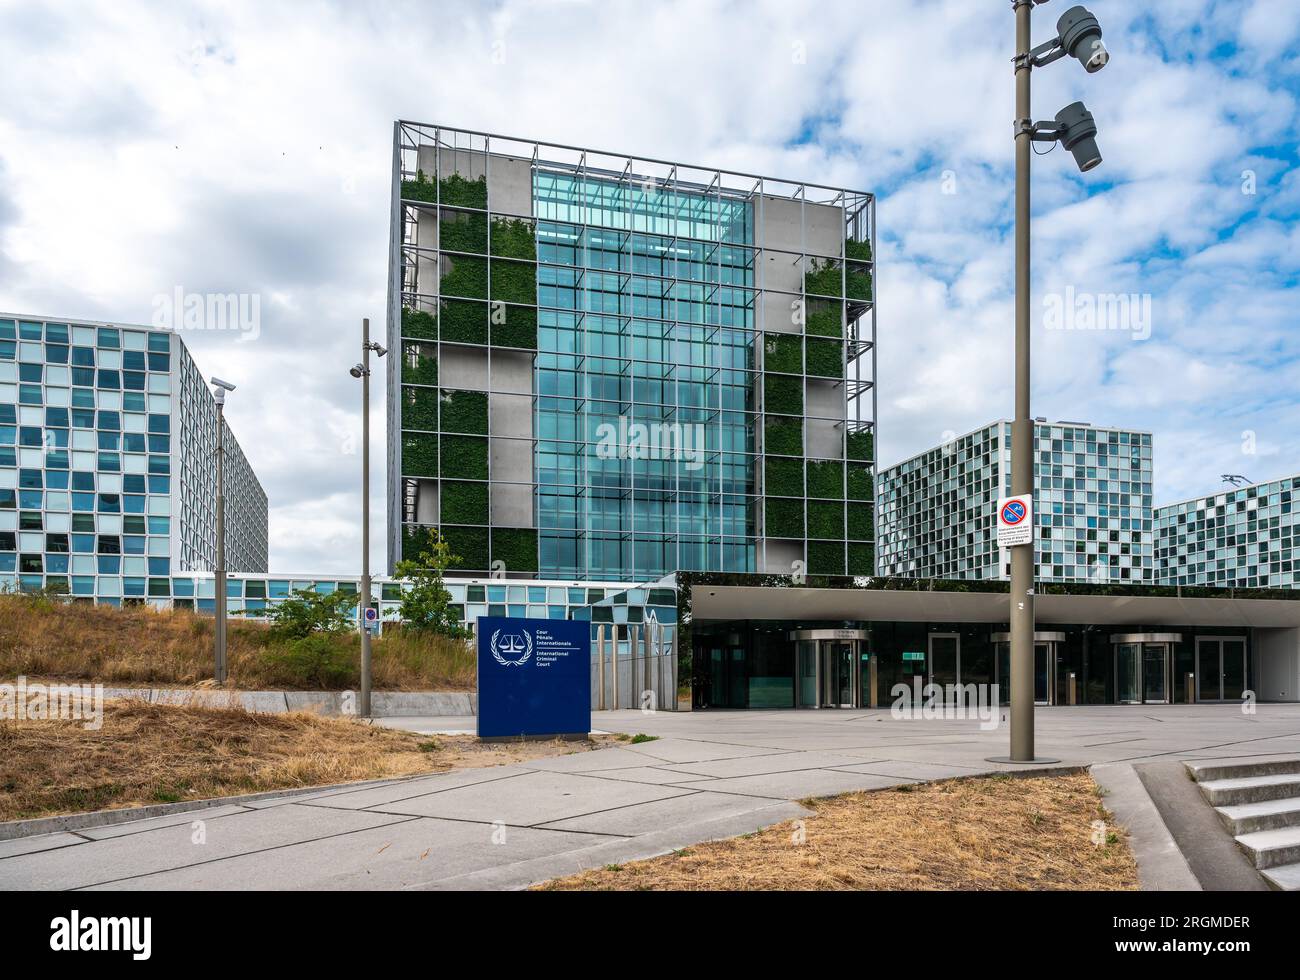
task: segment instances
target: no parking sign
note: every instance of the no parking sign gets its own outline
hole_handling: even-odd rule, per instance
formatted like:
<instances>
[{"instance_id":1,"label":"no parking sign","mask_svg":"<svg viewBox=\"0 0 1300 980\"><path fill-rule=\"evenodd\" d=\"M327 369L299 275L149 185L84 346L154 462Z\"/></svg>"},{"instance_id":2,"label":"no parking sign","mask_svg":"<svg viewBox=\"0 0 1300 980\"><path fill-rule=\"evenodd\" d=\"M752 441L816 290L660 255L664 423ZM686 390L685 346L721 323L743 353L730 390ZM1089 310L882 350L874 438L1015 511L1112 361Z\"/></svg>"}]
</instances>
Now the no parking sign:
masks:
<instances>
[{"instance_id":1,"label":"no parking sign","mask_svg":"<svg viewBox=\"0 0 1300 980\"><path fill-rule=\"evenodd\" d=\"M1033 539L1033 507L1031 495L1015 495L998 500L997 523L997 542L1000 547L1011 547L1031 544Z\"/></svg>"}]
</instances>

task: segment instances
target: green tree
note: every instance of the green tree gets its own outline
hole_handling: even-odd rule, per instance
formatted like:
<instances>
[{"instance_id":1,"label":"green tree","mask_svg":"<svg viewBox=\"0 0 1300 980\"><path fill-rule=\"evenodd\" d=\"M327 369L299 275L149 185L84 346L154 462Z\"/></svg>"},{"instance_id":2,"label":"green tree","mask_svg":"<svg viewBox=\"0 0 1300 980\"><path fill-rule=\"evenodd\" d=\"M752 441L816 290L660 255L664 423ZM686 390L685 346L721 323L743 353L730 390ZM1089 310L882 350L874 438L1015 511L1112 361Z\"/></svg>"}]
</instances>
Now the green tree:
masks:
<instances>
[{"instance_id":1,"label":"green tree","mask_svg":"<svg viewBox=\"0 0 1300 980\"><path fill-rule=\"evenodd\" d=\"M417 558L398 562L395 569L398 576L411 581L411 587L403 591L399 614L409 629L455 638L468 637L472 633L461 625L459 613L451 608L452 597L444 584L444 572L448 568L461 563L461 557L452 553L448 544L438 531L430 530L428 536L429 547L421 552Z\"/></svg>"},{"instance_id":2,"label":"green tree","mask_svg":"<svg viewBox=\"0 0 1300 980\"><path fill-rule=\"evenodd\" d=\"M353 628L355 624L352 612L358 601L356 594L338 591L326 594L298 589L270 610L271 632L278 639L300 639L315 633L337 633Z\"/></svg>"}]
</instances>

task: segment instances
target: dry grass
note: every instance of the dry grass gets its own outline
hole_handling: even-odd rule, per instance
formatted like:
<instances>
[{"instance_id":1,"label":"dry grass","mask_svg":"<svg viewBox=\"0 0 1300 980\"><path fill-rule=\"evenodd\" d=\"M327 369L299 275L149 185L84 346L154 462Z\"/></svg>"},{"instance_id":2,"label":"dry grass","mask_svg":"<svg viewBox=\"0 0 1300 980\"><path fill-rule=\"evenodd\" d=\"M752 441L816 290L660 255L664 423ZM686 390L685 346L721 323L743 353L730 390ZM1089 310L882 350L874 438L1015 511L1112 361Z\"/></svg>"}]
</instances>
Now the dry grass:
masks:
<instances>
[{"instance_id":1,"label":"dry grass","mask_svg":"<svg viewBox=\"0 0 1300 980\"><path fill-rule=\"evenodd\" d=\"M0 821L170 802L504 764L598 748L611 740L600 736L584 742L559 741L479 744L472 736L432 737L306 713L256 714L233 708L152 705L139 700L107 700L102 729L93 732L72 721L0 722Z\"/></svg>"},{"instance_id":2,"label":"dry grass","mask_svg":"<svg viewBox=\"0 0 1300 980\"><path fill-rule=\"evenodd\" d=\"M796 843L797 825L787 822L741 838L711 842L658 858L586 872L539 886L549 890L1108 890L1137 888L1136 864L1121 828L1112 824L1101 804L1099 789L1088 774L1082 773L1034 778L991 777L947 781L895 790L853 794L805 802L816 814L803 822L804 843ZM1107 820L1104 844L1093 844L1095 820Z\"/></svg>"},{"instance_id":3,"label":"dry grass","mask_svg":"<svg viewBox=\"0 0 1300 980\"><path fill-rule=\"evenodd\" d=\"M186 686L203 683L212 676L213 619L184 610L160 612L141 606L120 609L0 593L0 678L16 677L91 680L108 684ZM377 690L472 690L475 685L475 659L472 651L461 642L391 630L372 644L373 684ZM359 683L359 635L351 634L329 637L338 660L357 672L358 676L342 676L328 685L320 683L297 662L285 657L262 623L233 620L228 627L228 686L245 690L272 689L355 688Z\"/></svg>"}]
</instances>

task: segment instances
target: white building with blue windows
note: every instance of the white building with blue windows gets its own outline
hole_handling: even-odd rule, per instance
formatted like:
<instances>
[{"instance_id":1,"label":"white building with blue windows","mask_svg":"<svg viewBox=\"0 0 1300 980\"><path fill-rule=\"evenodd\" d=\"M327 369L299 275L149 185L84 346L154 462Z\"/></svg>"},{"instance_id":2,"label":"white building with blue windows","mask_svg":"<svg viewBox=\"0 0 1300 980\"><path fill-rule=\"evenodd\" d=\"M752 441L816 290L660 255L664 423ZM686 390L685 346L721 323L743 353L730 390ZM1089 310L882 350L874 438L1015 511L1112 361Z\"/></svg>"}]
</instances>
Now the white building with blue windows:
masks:
<instances>
[{"instance_id":1,"label":"white building with blue windows","mask_svg":"<svg viewBox=\"0 0 1300 980\"><path fill-rule=\"evenodd\" d=\"M172 575L212 570L215 558L216 407L207 386L178 333L148 327L0 314L0 589L51 590L110 604L172 597ZM225 433L226 551L229 570L264 573L268 560L268 504L266 495L228 426Z\"/></svg>"}]
</instances>

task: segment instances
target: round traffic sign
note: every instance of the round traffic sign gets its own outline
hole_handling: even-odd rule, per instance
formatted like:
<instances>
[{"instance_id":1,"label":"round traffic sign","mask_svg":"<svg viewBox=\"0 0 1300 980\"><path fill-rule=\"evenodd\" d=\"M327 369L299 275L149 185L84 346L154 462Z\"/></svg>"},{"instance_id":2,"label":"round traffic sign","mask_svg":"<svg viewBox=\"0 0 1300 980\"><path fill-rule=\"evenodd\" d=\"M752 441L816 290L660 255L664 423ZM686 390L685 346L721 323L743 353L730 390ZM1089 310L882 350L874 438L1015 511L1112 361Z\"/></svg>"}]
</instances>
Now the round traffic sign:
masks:
<instances>
[{"instance_id":1,"label":"round traffic sign","mask_svg":"<svg viewBox=\"0 0 1300 980\"><path fill-rule=\"evenodd\" d=\"M378 618L378 611L371 607L367 607L364 614L367 622L375 622Z\"/></svg>"},{"instance_id":2,"label":"round traffic sign","mask_svg":"<svg viewBox=\"0 0 1300 980\"><path fill-rule=\"evenodd\" d=\"M1026 517L1026 509L1023 503L1017 500L1013 500L1008 502L1003 508L1001 512L1002 519L1005 524L1013 526L1018 525Z\"/></svg>"}]
</instances>

